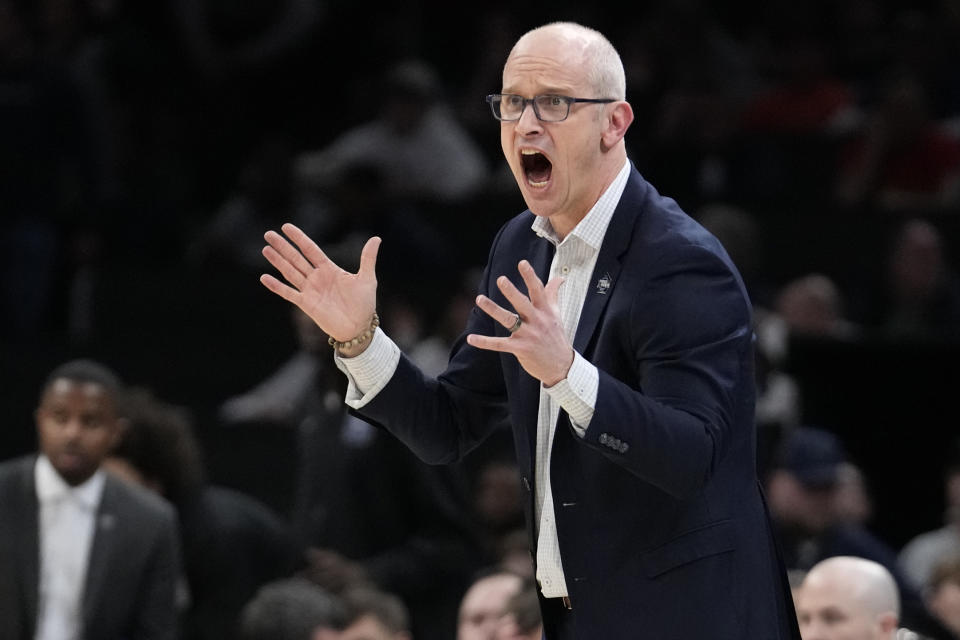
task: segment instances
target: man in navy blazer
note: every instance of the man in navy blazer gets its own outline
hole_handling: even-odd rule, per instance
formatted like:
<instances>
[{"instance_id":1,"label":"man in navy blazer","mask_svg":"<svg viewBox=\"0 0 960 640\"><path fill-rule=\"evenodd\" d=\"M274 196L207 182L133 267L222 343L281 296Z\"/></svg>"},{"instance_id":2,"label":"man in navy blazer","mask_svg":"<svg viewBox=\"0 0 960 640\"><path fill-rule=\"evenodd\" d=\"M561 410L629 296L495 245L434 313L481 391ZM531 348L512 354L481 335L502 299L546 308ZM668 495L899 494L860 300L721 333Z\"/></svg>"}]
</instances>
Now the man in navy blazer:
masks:
<instances>
[{"instance_id":1,"label":"man in navy blazer","mask_svg":"<svg viewBox=\"0 0 960 640\"><path fill-rule=\"evenodd\" d=\"M556 22L527 33L515 45L504 68L502 93L487 96L494 115L501 123L501 146L530 209L509 221L494 240L475 309L444 373L434 380L423 375L377 327L375 262L380 240L372 238L364 248L357 275L341 271L295 226L282 227L291 242L269 231L264 254L289 283L264 275L263 284L310 315L337 346L338 364L350 380L347 402L365 418L385 426L429 463L447 463L461 458L506 420L512 427L524 488L546 638L694 640L799 638L792 602L755 471L753 340L750 303L739 275L719 242L645 181L627 160L623 137L633 118L619 56L603 35L579 25Z\"/></svg>"},{"instance_id":2,"label":"man in navy blazer","mask_svg":"<svg viewBox=\"0 0 960 640\"><path fill-rule=\"evenodd\" d=\"M36 416L40 453L0 463L0 640L122 640L172 640L178 636L176 589L179 573L179 546L176 520L172 507L156 496L106 473L100 466L124 427L117 411L119 383L113 373L98 363L79 359L55 368L44 386Z\"/></svg>"}]
</instances>

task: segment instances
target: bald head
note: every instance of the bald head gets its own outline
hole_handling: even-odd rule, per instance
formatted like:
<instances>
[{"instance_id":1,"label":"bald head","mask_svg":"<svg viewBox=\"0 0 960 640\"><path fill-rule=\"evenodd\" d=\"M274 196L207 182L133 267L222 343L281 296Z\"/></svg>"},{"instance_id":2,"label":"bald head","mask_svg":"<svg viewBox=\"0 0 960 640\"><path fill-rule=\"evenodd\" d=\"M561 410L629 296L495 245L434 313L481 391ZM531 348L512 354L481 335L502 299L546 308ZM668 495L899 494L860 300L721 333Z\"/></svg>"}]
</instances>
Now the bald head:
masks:
<instances>
[{"instance_id":1,"label":"bald head","mask_svg":"<svg viewBox=\"0 0 960 640\"><path fill-rule=\"evenodd\" d=\"M534 29L523 35L514 46L508 59L522 53L532 46L542 44L546 39L555 42L569 56L582 64L589 84L595 91L597 96L602 96L619 100L625 100L626 92L625 72L619 54L607 38L597 31L579 24L570 22L554 22Z\"/></svg>"},{"instance_id":2,"label":"bald head","mask_svg":"<svg viewBox=\"0 0 960 640\"><path fill-rule=\"evenodd\" d=\"M459 614L457 640L492 640L495 636L500 620L505 613L510 599L522 589L523 580L520 576L509 573L499 572L480 578L472 584L462 599Z\"/></svg>"},{"instance_id":3,"label":"bald head","mask_svg":"<svg viewBox=\"0 0 960 640\"><path fill-rule=\"evenodd\" d=\"M827 559L814 566L806 576L800 588L797 609L803 640L889 640L893 638L898 624L900 606L897 586L890 572L880 564L861 558L842 556Z\"/></svg>"}]
</instances>

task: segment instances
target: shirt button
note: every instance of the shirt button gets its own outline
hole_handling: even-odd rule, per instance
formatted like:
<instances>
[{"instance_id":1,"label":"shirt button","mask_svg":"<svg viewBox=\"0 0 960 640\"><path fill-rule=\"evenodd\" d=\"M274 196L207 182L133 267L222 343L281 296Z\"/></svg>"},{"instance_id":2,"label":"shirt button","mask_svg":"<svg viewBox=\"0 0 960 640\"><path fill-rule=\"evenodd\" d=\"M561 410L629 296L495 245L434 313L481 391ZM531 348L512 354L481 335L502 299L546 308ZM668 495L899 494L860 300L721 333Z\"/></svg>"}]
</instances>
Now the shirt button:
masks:
<instances>
[{"instance_id":1,"label":"shirt button","mask_svg":"<svg viewBox=\"0 0 960 640\"><path fill-rule=\"evenodd\" d=\"M566 275L567 274L568 274L570 270L569 266L564 266L561 268L561 272Z\"/></svg>"}]
</instances>

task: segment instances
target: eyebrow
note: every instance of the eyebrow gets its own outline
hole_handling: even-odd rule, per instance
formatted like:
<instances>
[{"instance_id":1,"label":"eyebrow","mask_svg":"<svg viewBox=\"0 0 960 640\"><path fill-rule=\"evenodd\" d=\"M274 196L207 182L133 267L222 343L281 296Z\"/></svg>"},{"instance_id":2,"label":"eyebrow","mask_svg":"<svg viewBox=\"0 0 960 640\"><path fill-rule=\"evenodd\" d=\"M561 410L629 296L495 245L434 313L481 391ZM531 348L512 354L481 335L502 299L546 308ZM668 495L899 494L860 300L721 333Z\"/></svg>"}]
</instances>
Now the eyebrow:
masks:
<instances>
[{"instance_id":1,"label":"eyebrow","mask_svg":"<svg viewBox=\"0 0 960 640\"><path fill-rule=\"evenodd\" d=\"M564 88L551 87L539 90L533 95L561 95L570 96L574 95L571 88ZM510 88L501 88L501 93L505 94L522 95L515 90Z\"/></svg>"}]
</instances>

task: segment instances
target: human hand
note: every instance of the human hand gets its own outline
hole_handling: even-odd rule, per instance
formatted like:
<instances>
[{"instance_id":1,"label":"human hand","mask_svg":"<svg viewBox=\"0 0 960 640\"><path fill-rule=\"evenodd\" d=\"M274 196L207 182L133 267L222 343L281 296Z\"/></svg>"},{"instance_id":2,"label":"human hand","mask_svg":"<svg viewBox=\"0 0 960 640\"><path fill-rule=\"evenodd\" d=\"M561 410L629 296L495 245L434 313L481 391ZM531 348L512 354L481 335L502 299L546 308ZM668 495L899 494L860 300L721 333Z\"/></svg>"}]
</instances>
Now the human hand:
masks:
<instances>
[{"instance_id":1,"label":"human hand","mask_svg":"<svg viewBox=\"0 0 960 640\"><path fill-rule=\"evenodd\" d=\"M325 332L337 341L345 342L368 330L376 307L376 292L377 282L375 272L376 259L381 238L371 237L362 248L359 269L356 274L347 272L331 261L317 245L302 231L294 225L287 223L280 228L289 240L271 230L264 235L267 245L261 253L281 274L288 284L283 283L272 275L265 274L259 279L269 290L295 305L305 313Z\"/></svg>"},{"instance_id":2,"label":"human hand","mask_svg":"<svg viewBox=\"0 0 960 640\"><path fill-rule=\"evenodd\" d=\"M483 336L474 333L467 336L468 344L481 349L511 353L517 357L522 367L532 376L548 387L552 386L566 377L574 358L573 348L566 336L561 321L558 299L559 288L564 282L563 278L554 278L544 286L527 260L522 260L517 267L527 287L529 297L522 294L505 275L497 278L497 286L514 308L515 312L505 309L483 295L478 296L476 301L479 308L508 329L514 326L519 315L521 323L519 328L506 337Z\"/></svg>"}]
</instances>

